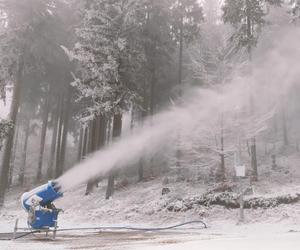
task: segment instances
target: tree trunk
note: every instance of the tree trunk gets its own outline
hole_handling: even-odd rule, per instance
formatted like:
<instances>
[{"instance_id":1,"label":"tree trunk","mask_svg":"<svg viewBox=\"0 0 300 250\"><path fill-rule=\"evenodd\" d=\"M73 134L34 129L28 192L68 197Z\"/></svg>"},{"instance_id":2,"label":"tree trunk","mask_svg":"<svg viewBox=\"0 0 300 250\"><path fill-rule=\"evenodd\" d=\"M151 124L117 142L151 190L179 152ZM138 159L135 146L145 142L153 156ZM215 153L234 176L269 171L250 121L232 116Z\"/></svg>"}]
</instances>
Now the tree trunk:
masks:
<instances>
[{"instance_id":1,"label":"tree trunk","mask_svg":"<svg viewBox=\"0 0 300 250\"><path fill-rule=\"evenodd\" d=\"M113 171L110 171L108 178L108 182L106 192L106 198L107 200L110 199L111 195L112 196L114 192L114 188L115 174Z\"/></svg>"},{"instance_id":2,"label":"tree trunk","mask_svg":"<svg viewBox=\"0 0 300 250\"><path fill-rule=\"evenodd\" d=\"M153 74L151 82L150 95L151 95L150 98L150 115L152 116L154 115L155 103L155 96L156 82L155 71L151 74Z\"/></svg>"},{"instance_id":3,"label":"tree trunk","mask_svg":"<svg viewBox=\"0 0 300 250\"><path fill-rule=\"evenodd\" d=\"M64 102L64 98L62 95L60 102L59 122L58 128L58 132L56 142L56 161L55 174L55 178L58 178L61 174L62 172L60 166L61 166L60 162L61 158L60 159L61 147L61 141L63 125L63 120Z\"/></svg>"},{"instance_id":4,"label":"tree trunk","mask_svg":"<svg viewBox=\"0 0 300 250\"><path fill-rule=\"evenodd\" d=\"M13 181L13 175L15 163L17 151L17 148L19 136L20 125L18 124L17 123L16 130L14 141L13 152L10 165L9 180L9 186L11 186Z\"/></svg>"},{"instance_id":5,"label":"tree trunk","mask_svg":"<svg viewBox=\"0 0 300 250\"><path fill-rule=\"evenodd\" d=\"M90 139L91 141L91 148L92 152L95 152L97 150L98 150L105 145L106 137L106 120L104 116L99 116L95 118L95 119L92 123L92 131ZM95 178L95 179L90 180L87 185L86 191L86 195L90 194L93 190L93 189L97 184L99 180L99 178Z\"/></svg>"},{"instance_id":6,"label":"tree trunk","mask_svg":"<svg viewBox=\"0 0 300 250\"><path fill-rule=\"evenodd\" d=\"M87 141L87 154L93 153L92 152L92 147L93 143L92 141L93 135L92 137L93 131L93 121L90 121L89 123L89 127Z\"/></svg>"},{"instance_id":7,"label":"tree trunk","mask_svg":"<svg viewBox=\"0 0 300 250\"><path fill-rule=\"evenodd\" d=\"M47 95L48 95L45 100L45 104L43 112L43 118L41 136L40 145L40 149L38 163L38 169L36 178L36 182L37 182L41 181L42 175L42 169L44 152L46 137L48 123L49 109L49 90Z\"/></svg>"},{"instance_id":8,"label":"tree trunk","mask_svg":"<svg viewBox=\"0 0 300 250\"><path fill-rule=\"evenodd\" d=\"M106 117L102 115L99 119L100 119L99 127L100 126L99 130L100 130L99 135L99 139L98 143L99 142L97 146L98 149L102 148L105 145L106 141L106 136L107 126L107 122Z\"/></svg>"},{"instance_id":9,"label":"tree trunk","mask_svg":"<svg viewBox=\"0 0 300 250\"><path fill-rule=\"evenodd\" d=\"M104 147L106 143L107 124L107 120L105 116L103 115L102 114L99 118L99 136L98 142L97 149L98 150ZM103 176L99 176L101 177L97 178L96 186L98 186L98 184L103 178Z\"/></svg>"},{"instance_id":10,"label":"tree trunk","mask_svg":"<svg viewBox=\"0 0 300 250\"><path fill-rule=\"evenodd\" d=\"M182 94L182 88L181 90L182 80L182 73L183 67L182 69L183 63L183 30L183 13L181 13L180 24L180 30L179 51L179 56L178 71L178 75L179 93L179 98L181 98Z\"/></svg>"},{"instance_id":11,"label":"tree trunk","mask_svg":"<svg viewBox=\"0 0 300 250\"><path fill-rule=\"evenodd\" d=\"M69 119L71 100L71 87L69 87L65 108L63 115L63 129L61 142L61 146L60 150L61 150L60 154L59 171L60 169L59 175L63 174L65 166L65 159L67 143L67 139L69 127Z\"/></svg>"},{"instance_id":12,"label":"tree trunk","mask_svg":"<svg viewBox=\"0 0 300 250\"><path fill-rule=\"evenodd\" d=\"M143 109L141 115L141 123L143 124L145 119L147 116L148 107L147 88L147 79L146 74L144 71L144 76L143 93ZM144 178L144 160L142 156L139 162L138 171L138 182L142 182Z\"/></svg>"},{"instance_id":13,"label":"tree trunk","mask_svg":"<svg viewBox=\"0 0 300 250\"><path fill-rule=\"evenodd\" d=\"M178 75L179 93L179 102L181 102L182 92L182 75L183 55L183 12L182 8L181 11L180 24L180 28L179 51L179 56L178 71ZM180 176L181 174L181 157L182 159L181 144L180 131L177 131L177 135L176 154L176 163L177 175Z\"/></svg>"},{"instance_id":14,"label":"tree trunk","mask_svg":"<svg viewBox=\"0 0 300 250\"><path fill-rule=\"evenodd\" d=\"M24 182L25 171L26 167L27 153L27 149L29 136L30 130L30 120L27 116L25 124L25 135L23 148L22 157L21 163L20 170L18 178L18 181L19 185L23 186Z\"/></svg>"},{"instance_id":15,"label":"tree trunk","mask_svg":"<svg viewBox=\"0 0 300 250\"><path fill-rule=\"evenodd\" d=\"M113 120L113 139L120 137L122 129L122 114L115 114ZM114 191L114 182L116 174L116 169L115 171L114 169L109 172L108 182L106 192L106 199L108 199L113 195Z\"/></svg>"},{"instance_id":16,"label":"tree trunk","mask_svg":"<svg viewBox=\"0 0 300 250\"><path fill-rule=\"evenodd\" d=\"M58 102L56 109L53 112L53 128L51 146L50 153L50 157L48 166L47 175L48 179L51 179L53 176L53 169L55 161L55 156L57 141L57 137L59 118L59 116L60 106Z\"/></svg>"},{"instance_id":17,"label":"tree trunk","mask_svg":"<svg viewBox=\"0 0 300 250\"><path fill-rule=\"evenodd\" d=\"M88 146L87 148L88 140L88 133L89 135L88 130L89 130L87 125L84 129L84 134L83 143L82 154L82 158L84 158L88 153Z\"/></svg>"},{"instance_id":18,"label":"tree trunk","mask_svg":"<svg viewBox=\"0 0 300 250\"><path fill-rule=\"evenodd\" d=\"M90 124L90 128L89 141L90 139L89 145L90 149L89 152L91 153L95 151L96 149L96 143L98 138L97 137L97 131L96 133L97 127L97 118L95 118ZM92 192L95 185L95 180L97 179L91 179L90 181L89 179L86 190L85 195L89 195Z\"/></svg>"},{"instance_id":19,"label":"tree trunk","mask_svg":"<svg viewBox=\"0 0 300 250\"><path fill-rule=\"evenodd\" d=\"M156 97L155 99L156 89L156 72L155 57L156 59L155 49L156 45L154 45L153 54L153 63L151 71L150 94L150 106L151 126L153 122L152 118L154 114L155 109ZM154 157L152 156L150 160L150 175L153 176L154 176ZM149 143L151 143L150 141Z\"/></svg>"},{"instance_id":20,"label":"tree trunk","mask_svg":"<svg viewBox=\"0 0 300 250\"><path fill-rule=\"evenodd\" d=\"M247 45L249 59L251 62L252 58L252 23L251 12L250 8L251 8L249 0L246 0L246 15L247 29L248 47ZM254 135L252 139L251 137L251 145L250 149L251 153L251 161L252 173L251 180L254 181L258 181L257 161L256 142L255 136ZM254 113L254 105L253 94L251 93L250 99L250 103L251 115L255 114Z\"/></svg>"},{"instance_id":21,"label":"tree trunk","mask_svg":"<svg viewBox=\"0 0 300 250\"><path fill-rule=\"evenodd\" d=\"M252 139L251 137L251 149L250 147L251 153L251 162L252 172L251 181L255 182L258 181L258 171L257 167L256 150L256 141L254 136Z\"/></svg>"},{"instance_id":22,"label":"tree trunk","mask_svg":"<svg viewBox=\"0 0 300 250\"><path fill-rule=\"evenodd\" d=\"M82 158L83 154L83 142L84 132L84 128L80 128L79 142L77 155L77 162L80 162Z\"/></svg>"},{"instance_id":23,"label":"tree trunk","mask_svg":"<svg viewBox=\"0 0 300 250\"><path fill-rule=\"evenodd\" d=\"M106 124L107 128L106 137L106 144L110 144L112 136L112 124L113 120L111 116L110 115L107 119L107 123Z\"/></svg>"},{"instance_id":24,"label":"tree trunk","mask_svg":"<svg viewBox=\"0 0 300 250\"><path fill-rule=\"evenodd\" d=\"M12 128L9 132L5 144L3 155L1 172L0 181L0 207L3 205L5 193L8 186L9 176L10 162L13 145L13 140L14 136L15 128ZM16 80L14 83L13 95L12 100L11 108L10 112L9 119L15 126L17 118L17 117L20 101L20 96L22 84L23 72L24 64L22 56L19 59L17 75Z\"/></svg>"},{"instance_id":25,"label":"tree trunk","mask_svg":"<svg viewBox=\"0 0 300 250\"><path fill-rule=\"evenodd\" d=\"M248 53L251 61L252 58L251 57L251 52L252 48L251 44L252 34L252 28L251 11L250 0L246 0L246 16L247 30L248 46L247 44L248 49Z\"/></svg>"},{"instance_id":26,"label":"tree trunk","mask_svg":"<svg viewBox=\"0 0 300 250\"><path fill-rule=\"evenodd\" d=\"M221 117L221 135L220 142L221 146L220 151L221 151L220 156L220 166L219 173L217 177L218 181L222 181L221 182L225 181L225 162L224 145L224 131L223 118L223 114Z\"/></svg>"},{"instance_id":27,"label":"tree trunk","mask_svg":"<svg viewBox=\"0 0 300 250\"><path fill-rule=\"evenodd\" d=\"M284 145L287 146L288 146L289 142L288 138L287 125L286 112L285 107L283 103L281 103L281 114L282 126L282 130Z\"/></svg>"},{"instance_id":28,"label":"tree trunk","mask_svg":"<svg viewBox=\"0 0 300 250\"><path fill-rule=\"evenodd\" d=\"M100 137L101 131L101 127L102 125L100 116L97 116L94 123L95 128L94 137L95 135L94 142L93 152L98 150L100 148L99 144L100 146L101 135Z\"/></svg>"}]
</instances>

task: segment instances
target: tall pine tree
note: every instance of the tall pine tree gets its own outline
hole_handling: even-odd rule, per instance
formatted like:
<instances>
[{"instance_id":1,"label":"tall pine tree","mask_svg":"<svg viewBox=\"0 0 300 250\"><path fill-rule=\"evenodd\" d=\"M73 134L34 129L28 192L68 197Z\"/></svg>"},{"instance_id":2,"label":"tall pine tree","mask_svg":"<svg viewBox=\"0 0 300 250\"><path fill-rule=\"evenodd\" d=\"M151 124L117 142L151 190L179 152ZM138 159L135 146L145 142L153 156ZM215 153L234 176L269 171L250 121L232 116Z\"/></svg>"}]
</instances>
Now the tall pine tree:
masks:
<instances>
[{"instance_id":1,"label":"tall pine tree","mask_svg":"<svg viewBox=\"0 0 300 250\"><path fill-rule=\"evenodd\" d=\"M223 8L223 19L225 23L229 23L233 25L236 29L233 39L235 43L237 51L241 49L246 48L249 60L252 61L252 50L256 43L262 26L265 22L264 18L266 14L264 10L267 4L277 5L281 5L281 0L225 0ZM257 163L256 146L256 140L254 136L251 139L251 144L250 149L251 155L252 181L257 181L258 179ZM255 112L254 107L254 101L255 97L250 93L250 112L252 116ZM251 69L248 70L251 72Z\"/></svg>"}]
</instances>

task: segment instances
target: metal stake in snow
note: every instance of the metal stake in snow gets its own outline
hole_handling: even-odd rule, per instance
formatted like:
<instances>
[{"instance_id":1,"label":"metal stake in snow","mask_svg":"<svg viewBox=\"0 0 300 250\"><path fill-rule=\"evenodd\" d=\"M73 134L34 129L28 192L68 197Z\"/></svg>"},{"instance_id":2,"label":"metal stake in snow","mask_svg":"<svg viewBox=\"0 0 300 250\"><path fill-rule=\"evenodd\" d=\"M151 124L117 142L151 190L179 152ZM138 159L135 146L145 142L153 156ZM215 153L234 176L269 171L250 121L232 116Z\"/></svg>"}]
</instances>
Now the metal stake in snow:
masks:
<instances>
[{"instance_id":1,"label":"metal stake in snow","mask_svg":"<svg viewBox=\"0 0 300 250\"><path fill-rule=\"evenodd\" d=\"M239 188L238 192L239 198L240 207L239 212L240 210L239 217L239 222L244 222L244 196L245 194L248 190L245 185L243 179L244 179L246 175L245 166L240 163L240 155L239 153L235 153L234 156L234 160L236 176L238 179L239 184Z\"/></svg>"},{"instance_id":2,"label":"metal stake in snow","mask_svg":"<svg viewBox=\"0 0 300 250\"><path fill-rule=\"evenodd\" d=\"M240 222L244 222L244 193L243 191L239 194L240 210L240 216L239 220Z\"/></svg>"}]
</instances>

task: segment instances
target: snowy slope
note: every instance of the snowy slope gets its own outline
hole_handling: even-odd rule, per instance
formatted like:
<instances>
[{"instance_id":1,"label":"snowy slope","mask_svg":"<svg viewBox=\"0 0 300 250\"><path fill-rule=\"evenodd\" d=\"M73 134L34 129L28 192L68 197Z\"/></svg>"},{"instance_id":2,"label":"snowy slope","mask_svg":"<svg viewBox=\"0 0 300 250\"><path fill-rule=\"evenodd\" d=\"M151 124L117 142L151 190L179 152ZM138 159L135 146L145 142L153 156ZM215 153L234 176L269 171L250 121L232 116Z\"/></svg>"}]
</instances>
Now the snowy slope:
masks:
<instances>
[{"instance_id":1,"label":"snowy slope","mask_svg":"<svg viewBox=\"0 0 300 250\"><path fill-rule=\"evenodd\" d=\"M213 187L207 184L190 182L176 182L171 178L169 184L163 186L161 178L141 183L131 180L128 186L117 189L112 200L104 200L106 181L101 182L91 195L84 196L85 186L81 186L66 193L63 198L55 204L66 211L59 218L59 226L63 228L67 227L98 226L108 225L121 226L164 226L192 220L204 220L210 228L206 230L193 230L187 229L180 231L183 235L178 235L174 232L163 234L117 234L94 236L85 236L85 232L76 232L77 237L62 236L57 243L47 242L42 244L39 240L31 239L14 242L0 242L0 249L42 249L69 249L98 249L100 242L105 241L106 249L196 249L200 245L207 249L247 249L256 246L261 246L261 249L281 249L285 246L293 250L300 240L300 203L289 205L282 205L267 209L247 209L245 213L246 221L244 225L238 224L239 209L226 209L220 206L204 207L195 207L185 212L170 212L164 207L168 203L179 199L185 199L198 196ZM298 165L299 155L278 158L278 169L271 172L268 165L263 167L260 173L260 181L254 185L254 192L253 196L268 197L280 194L291 194L300 193L300 182ZM0 213L0 232L12 231L15 218L20 218L20 226L26 226L26 214L21 208L19 199L24 190L15 188L8 193L5 204ZM163 197L161 193L163 187L168 187L171 192ZM271 242L273 248L266 247Z\"/></svg>"}]
</instances>

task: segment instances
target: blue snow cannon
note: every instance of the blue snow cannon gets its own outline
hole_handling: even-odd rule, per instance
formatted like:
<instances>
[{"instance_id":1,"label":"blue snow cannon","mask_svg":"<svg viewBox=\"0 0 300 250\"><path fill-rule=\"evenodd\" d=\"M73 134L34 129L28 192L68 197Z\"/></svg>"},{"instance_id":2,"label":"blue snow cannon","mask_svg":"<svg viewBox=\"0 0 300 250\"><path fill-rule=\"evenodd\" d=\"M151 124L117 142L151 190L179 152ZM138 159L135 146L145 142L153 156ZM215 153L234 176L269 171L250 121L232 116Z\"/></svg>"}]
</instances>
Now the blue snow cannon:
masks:
<instances>
[{"instance_id":1,"label":"blue snow cannon","mask_svg":"<svg viewBox=\"0 0 300 250\"><path fill-rule=\"evenodd\" d=\"M21 202L23 207L28 214L28 218L27 222L29 227L33 229L47 229L57 227L57 221L58 215L61 210L56 208L53 203L54 201L63 196L61 189L57 181L49 181L48 183L40 186L30 191L23 194L21 198Z\"/></svg>"}]
</instances>

